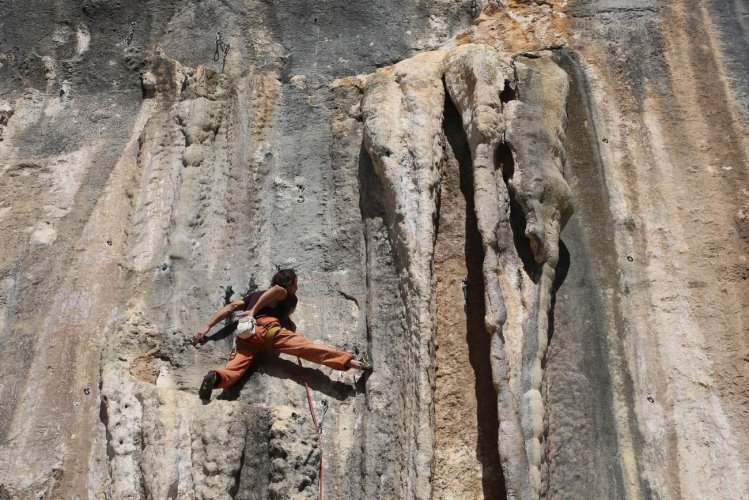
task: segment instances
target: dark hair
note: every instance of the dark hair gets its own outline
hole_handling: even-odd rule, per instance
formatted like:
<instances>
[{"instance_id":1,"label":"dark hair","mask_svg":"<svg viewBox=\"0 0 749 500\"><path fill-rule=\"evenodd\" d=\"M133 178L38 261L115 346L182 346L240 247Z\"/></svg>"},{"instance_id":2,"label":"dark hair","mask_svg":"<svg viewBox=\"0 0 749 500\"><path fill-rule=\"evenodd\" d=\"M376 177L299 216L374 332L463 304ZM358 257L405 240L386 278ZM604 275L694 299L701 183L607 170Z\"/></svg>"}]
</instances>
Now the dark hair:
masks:
<instances>
[{"instance_id":1,"label":"dark hair","mask_svg":"<svg viewBox=\"0 0 749 500\"><path fill-rule=\"evenodd\" d=\"M278 285L284 288L288 288L289 287L296 282L297 278L296 272L292 269L281 269L273 276L271 286Z\"/></svg>"}]
</instances>

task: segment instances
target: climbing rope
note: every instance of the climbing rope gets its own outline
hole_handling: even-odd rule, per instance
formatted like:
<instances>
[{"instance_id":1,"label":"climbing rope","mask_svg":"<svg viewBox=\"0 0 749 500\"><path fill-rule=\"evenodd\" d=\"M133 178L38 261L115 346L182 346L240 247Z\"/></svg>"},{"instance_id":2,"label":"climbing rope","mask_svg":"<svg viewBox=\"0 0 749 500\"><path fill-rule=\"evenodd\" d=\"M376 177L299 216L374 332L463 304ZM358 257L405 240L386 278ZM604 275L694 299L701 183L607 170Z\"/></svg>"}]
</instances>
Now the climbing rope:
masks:
<instances>
[{"instance_id":1,"label":"climbing rope","mask_svg":"<svg viewBox=\"0 0 749 500\"><path fill-rule=\"evenodd\" d=\"M313 422L318 438L318 446L320 449L319 482L319 499L323 500L323 461L321 445L321 426L318 422L317 414L315 409L307 379L305 377L304 382L307 396L308 404L312 417ZM298 356L297 359L299 366L303 368L303 364Z\"/></svg>"}]
</instances>

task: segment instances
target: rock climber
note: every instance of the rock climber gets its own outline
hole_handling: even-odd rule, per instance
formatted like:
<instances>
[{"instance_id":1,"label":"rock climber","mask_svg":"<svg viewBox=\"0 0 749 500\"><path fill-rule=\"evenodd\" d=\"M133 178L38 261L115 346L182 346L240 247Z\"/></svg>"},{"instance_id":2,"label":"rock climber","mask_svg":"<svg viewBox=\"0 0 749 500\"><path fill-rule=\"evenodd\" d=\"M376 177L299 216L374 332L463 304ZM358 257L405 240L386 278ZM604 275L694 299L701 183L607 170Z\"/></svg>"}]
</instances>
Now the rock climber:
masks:
<instances>
[{"instance_id":1,"label":"rock climber","mask_svg":"<svg viewBox=\"0 0 749 500\"><path fill-rule=\"evenodd\" d=\"M326 345L313 342L289 329L293 324L289 318L297 303L296 292L298 288L297 274L291 269L281 269L273 276L270 289L257 291L240 300L233 301L217 312L207 325L195 334L195 341L202 342L210 329L233 312L243 310L235 316L242 317L255 318L255 333L247 338L235 337L236 347L231 353L225 368L212 370L205 376L199 390L200 399L209 400L214 388L226 388L237 382L249 367L254 357L259 351L271 349L343 371L350 369L370 370L371 366L366 356L361 360L354 359L352 354L334 349Z\"/></svg>"}]
</instances>

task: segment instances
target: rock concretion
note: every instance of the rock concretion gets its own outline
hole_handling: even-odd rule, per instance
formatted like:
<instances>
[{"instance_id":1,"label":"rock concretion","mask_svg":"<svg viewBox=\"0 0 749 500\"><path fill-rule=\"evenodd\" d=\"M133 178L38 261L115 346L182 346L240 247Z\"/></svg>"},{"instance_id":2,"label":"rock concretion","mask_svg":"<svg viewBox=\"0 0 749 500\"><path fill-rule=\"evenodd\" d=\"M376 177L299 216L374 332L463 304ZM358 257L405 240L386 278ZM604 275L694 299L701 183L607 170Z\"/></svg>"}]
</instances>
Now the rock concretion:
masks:
<instances>
[{"instance_id":1,"label":"rock concretion","mask_svg":"<svg viewBox=\"0 0 749 500\"><path fill-rule=\"evenodd\" d=\"M401 290L406 299L407 323L414 345L426 345L412 363L427 367L430 376L433 353L428 347L434 342L434 294L433 256L437 203L435 198L444 141L442 128L443 83L460 114L471 152L476 213L483 242L487 334L493 336L493 371L499 399L500 434L498 443L510 497L539 497L541 489L542 441L544 415L541 392L542 373L541 364L547 347L549 307L558 255L559 233L572 211L570 191L562 177L567 75L547 56L504 58L490 47L468 43L447 52L427 53L376 73L366 80L363 99L364 141L385 191L386 205L401 269ZM433 405L429 384L417 384L417 397L424 400L428 415ZM418 445L424 437L416 440L418 454L426 453Z\"/></svg>"},{"instance_id":2,"label":"rock concretion","mask_svg":"<svg viewBox=\"0 0 749 500\"><path fill-rule=\"evenodd\" d=\"M406 434L400 438L407 444L404 460L409 464L402 493L406 496L425 497L430 493L429 479L433 450L433 424L434 336L435 332L433 255L436 230L437 199L440 167L443 151L442 114L444 95L440 63L444 53L425 53L379 71L367 80L363 90L362 113L364 124L364 143L384 190L385 207L400 279L400 289L405 308L406 331L411 338L407 340L408 378L404 381L412 395L406 402L405 415L407 423Z\"/></svg>"},{"instance_id":3,"label":"rock concretion","mask_svg":"<svg viewBox=\"0 0 749 500\"><path fill-rule=\"evenodd\" d=\"M60 0L6 9L0 33L0 312L0 498L316 498L321 488L326 498L747 498L749 433L745 323L747 288L747 67L740 1L480 0L409 2L205 0L200 2ZM372 374L331 372L282 355L261 353L241 382L204 404L195 393L205 372L224 363L232 342L225 328L201 346L191 343L192 334L227 301L266 284L278 267L295 267L300 276L299 306L293 317L300 334L373 359ZM320 436L312 426L304 385L323 423ZM216 56L217 39L232 49Z\"/></svg>"}]
</instances>

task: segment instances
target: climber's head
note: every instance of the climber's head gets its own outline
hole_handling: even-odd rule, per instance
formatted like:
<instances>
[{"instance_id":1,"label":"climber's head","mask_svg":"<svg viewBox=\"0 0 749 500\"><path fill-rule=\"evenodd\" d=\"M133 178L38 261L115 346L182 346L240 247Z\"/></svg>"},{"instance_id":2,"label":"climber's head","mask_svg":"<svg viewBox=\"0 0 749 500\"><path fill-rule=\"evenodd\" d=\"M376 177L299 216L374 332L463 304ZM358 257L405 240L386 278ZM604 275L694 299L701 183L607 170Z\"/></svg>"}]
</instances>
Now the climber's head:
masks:
<instances>
[{"instance_id":1,"label":"climber's head","mask_svg":"<svg viewBox=\"0 0 749 500\"><path fill-rule=\"evenodd\" d=\"M273 276L271 286L279 285L285 289L290 294L294 295L298 289L297 276L293 269L281 269Z\"/></svg>"}]
</instances>

